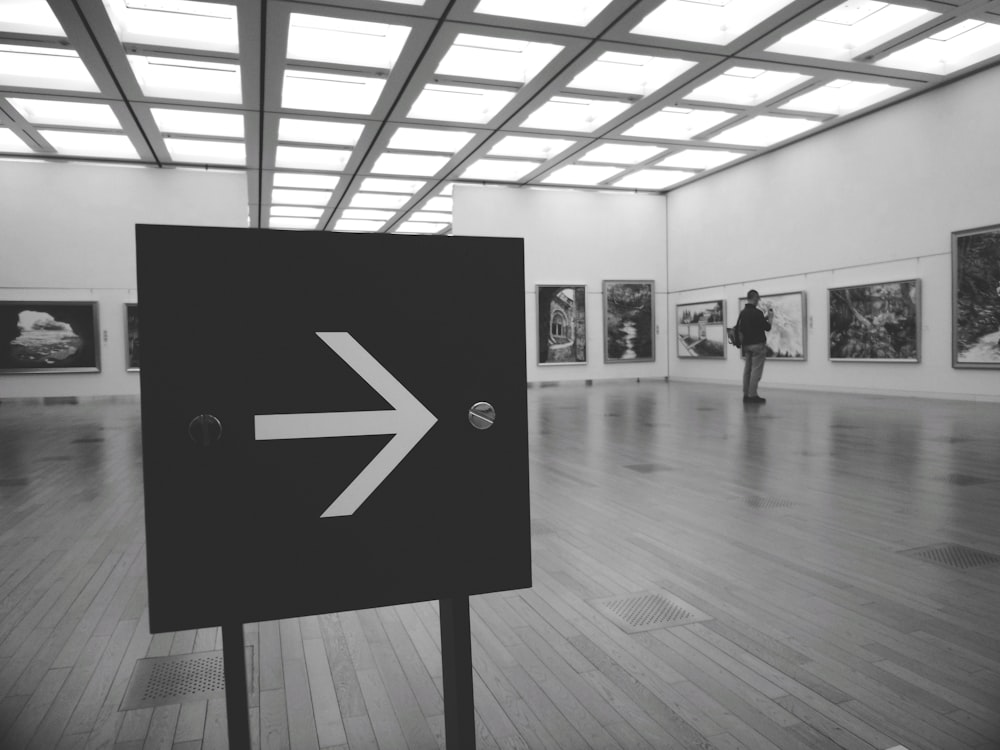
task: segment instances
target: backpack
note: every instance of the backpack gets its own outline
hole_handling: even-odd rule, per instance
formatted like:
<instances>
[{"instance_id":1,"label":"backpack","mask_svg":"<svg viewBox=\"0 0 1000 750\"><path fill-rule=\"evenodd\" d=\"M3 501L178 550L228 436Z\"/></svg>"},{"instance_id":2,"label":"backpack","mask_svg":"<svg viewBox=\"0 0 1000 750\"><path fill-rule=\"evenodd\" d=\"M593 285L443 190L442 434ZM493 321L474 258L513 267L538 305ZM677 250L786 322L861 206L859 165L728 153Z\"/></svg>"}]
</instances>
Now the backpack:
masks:
<instances>
[{"instance_id":1,"label":"backpack","mask_svg":"<svg viewBox=\"0 0 1000 750\"><path fill-rule=\"evenodd\" d=\"M742 316L742 311L734 327L728 328L727 329L728 340L730 344L738 348L742 348L742 335L740 327Z\"/></svg>"}]
</instances>

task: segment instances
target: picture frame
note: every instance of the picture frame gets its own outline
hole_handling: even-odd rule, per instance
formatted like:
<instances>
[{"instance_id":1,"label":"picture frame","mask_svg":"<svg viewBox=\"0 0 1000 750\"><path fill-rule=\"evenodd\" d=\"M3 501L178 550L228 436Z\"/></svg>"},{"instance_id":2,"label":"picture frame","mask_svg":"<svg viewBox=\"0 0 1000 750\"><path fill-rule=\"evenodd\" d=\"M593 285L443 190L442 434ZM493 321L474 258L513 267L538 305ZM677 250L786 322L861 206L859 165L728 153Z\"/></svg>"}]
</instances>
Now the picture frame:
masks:
<instances>
[{"instance_id":1,"label":"picture frame","mask_svg":"<svg viewBox=\"0 0 1000 750\"><path fill-rule=\"evenodd\" d=\"M1000 224L952 233L952 242L953 368L1000 369Z\"/></svg>"},{"instance_id":2,"label":"picture frame","mask_svg":"<svg viewBox=\"0 0 1000 750\"><path fill-rule=\"evenodd\" d=\"M0 305L0 374L73 373L100 372L100 337L97 301L65 301L1 300Z\"/></svg>"},{"instance_id":3,"label":"picture frame","mask_svg":"<svg viewBox=\"0 0 1000 750\"><path fill-rule=\"evenodd\" d=\"M920 279L882 282L829 289L829 357L831 361L919 363L920 359Z\"/></svg>"},{"instance_id":4,"label":"picture frame","mask_svg":"<svg viewBox=\"0 0 1000 750\"><path fill-rule=\"evenodd\" d=\"M542 365L578 365L587 363L586 318L586 285L536 285L537 335L537 364Z\"/></svg>"},{"instance_id":5,"label":"picture frame","mask_svg":"<svg viewBox=\"0 0 1000 750\"><path fill-rule=\"evenodd\" d=\"M726 359L727 338L725 310L725 300L720 299L703 302L676 304L677 340L678 358Z\"/></svg>"},{"instance_id":6,"label":"picture frame","mask_svg":"<svg viewBox=\"0 0 1000 750\"><path fill-rule=\"evenodd\" d=\"M655 292L653 281L619 280L606 280L601 283L604 311L604 363L631 363L655 361L655 318L654 314Z\"/></svg>"},{"instance_id":7,"label":"picture frame","mask_svg":"<svg viewBox=\"0 0 1000 750\"><path fill-rule=\"evenodd\" d=\"M139 316L138 303L125 303L125 316L126 372L138 372L140 368Z\"/></svg>"},{"instance_id":8,"label":"picture frame","mask_svg":"<svg viewBox=\"0 0 1000 750\"><path fill-rule=\"evenodd\" d=\"M772 322L772 329L766 333L767 358L777 361L805 361L807 357L807 331L808 323L805 291L761 295L761 307L774 309L775 313ZM747 301L747 297L739 297L739 311L743 310Z\"/></svg>"}]
</instances>

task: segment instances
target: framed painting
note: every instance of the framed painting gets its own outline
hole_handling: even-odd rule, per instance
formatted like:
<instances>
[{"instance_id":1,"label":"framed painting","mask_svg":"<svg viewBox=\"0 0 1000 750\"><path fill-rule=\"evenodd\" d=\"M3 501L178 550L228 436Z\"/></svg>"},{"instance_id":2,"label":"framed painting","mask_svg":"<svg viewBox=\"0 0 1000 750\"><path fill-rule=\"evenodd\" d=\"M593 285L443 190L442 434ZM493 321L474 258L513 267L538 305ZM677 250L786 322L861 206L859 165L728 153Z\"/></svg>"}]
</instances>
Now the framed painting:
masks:
<instances>
[{"instance_id":1,"label":"framed painting","mask_svg":"<svg viewBox=\"0 0 1000 750\"><path fill-rule=\"evenodd\" d=\"M829 289L829 356L832 361L920 362L920 281L908 280Z\"/></svg>"},{"instance_id":2,"label":"framed painting","mask_svg":"<svg viewBox=\"0 0 1000 750\"><path fill-rule=\"evenodd\" d=\"M138 305L135 303L125 303L126 349L126 369L130 372L138 372L140 368L140 360L139 323Z\"/></svg>"},{"instance_id":3,"label":"framed painting","mask_svg":"<svg viewBox=\"0 0 1000 750\"><path fill-rule=\"evenodd\" d=\"M563 365L584 364L587 360L586 335L586 287L582 285L537 285L536 290L538 333L538 365Z\"/></svg>"},{"instance_id":4,"label":"framed painting","mask_svg":"<svg viewBox=\"0 0 1000 750\"><path fill-rule=\"evenodd\" d=\"M0 301L0 373L11 374L58 372L67 373L100 372L99 331L97 301L72 302L36 301Z\"/></svg>"},{"instance_id":5,"label":"framed painting","mask_svg":"<svg viewBox=\"0 0 1000 750\"><path fill-rule=\"evenodd\" d=\"M988 227L952 233L953 309L953 368L1000 368L1000 224Z\"/></svg>"},{"instance_id":6,"label":"framed painting","mask_svg":"<svg viewBox=\"0 0 1000 750\"><path fill-rule=\"evenodd\" d=\"M608 363L629 362L655 362L654 291L654 281L603 281L604 316L605 326L604 361Z\"/></svg>"},{"instance_id":7,"label":"framed painting","mask_svg":"<svg viewBox=\"0 0 1000 750\"><path fill-rule=\"evenodd\" d=\"M771 329L766 335L767 357L777 360L802 361L806 360L806 330L807 326L805 292L794 292L761 296L760 308L764 310L769 308L774 310ZM739 300L739 311L743 310L747 300L742 296Z\"/></svg>"},{"instance_id":8,"label":"framed painting","mask_svg":"<svg viewBox=\"0 0 1000 750\"><path fill-rule=\"evenodd\" d=\"M682 304L677 304L677 324L678 356L682 358L690 358L725 359L727 340L725 321L725 300L716 300L706 302Z\"/></svg>"}]
</instances>

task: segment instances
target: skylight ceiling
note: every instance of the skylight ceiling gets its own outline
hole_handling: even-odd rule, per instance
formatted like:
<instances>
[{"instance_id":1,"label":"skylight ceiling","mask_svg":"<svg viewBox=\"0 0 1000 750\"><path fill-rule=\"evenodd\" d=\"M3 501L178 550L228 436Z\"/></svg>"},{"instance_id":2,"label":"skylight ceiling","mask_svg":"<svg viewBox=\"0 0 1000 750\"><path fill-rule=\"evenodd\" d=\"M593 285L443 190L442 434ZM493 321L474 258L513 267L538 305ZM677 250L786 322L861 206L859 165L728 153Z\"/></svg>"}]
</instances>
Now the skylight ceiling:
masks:
<instances>
[{"instance_id":1,"label":"skylight ceiling","mask_svg":"<svg viewBox=\"0 0 1000 750\"><path fill-rule=\"evenodd\" d=\"M429 233L450 232L454 185L487 183L662 193L1000 62L1000 2L996 0L562 0L312 0L86 0L5 0L0 3L0 156L245 170L251 225L284 229Z\"/></svg>"}]
</instances>

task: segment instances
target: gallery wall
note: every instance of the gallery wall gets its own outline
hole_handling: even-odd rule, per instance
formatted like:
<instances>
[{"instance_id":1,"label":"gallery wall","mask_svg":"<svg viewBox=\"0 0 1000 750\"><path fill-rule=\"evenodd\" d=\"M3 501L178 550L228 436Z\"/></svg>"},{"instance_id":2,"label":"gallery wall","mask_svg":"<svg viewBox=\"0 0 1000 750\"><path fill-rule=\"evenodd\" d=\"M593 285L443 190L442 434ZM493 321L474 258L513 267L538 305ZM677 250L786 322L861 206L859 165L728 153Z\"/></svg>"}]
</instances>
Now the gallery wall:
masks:
<instances>
[{"instance_id":1,"label":"gallery wall","mask_svg":"<svg viewBox=\"0 0 1000 750\"><path fill-rule=\"evenodd\" d=\"M525 297L527 328L528 381L534 383L626 378L663 378L669 374L665 349L667 266L665 253L667 222L665 199L661 196L486 186L456 185L454 192L454 235L525 238ZM606 280L645 280L654 281L655 359L650 362L605 362L602 284ZM538 315L536 289L537 285L582 285L586 287L586 326L587 362L579 364L538 364Z\"/></svg>"},{"instance_id":2,"label":"gallery wall","mask_svg":"<svg viewBox=\"0 0 1000 750\"><path fill-rule=\"evenodd\" d=\"M136 301L135 224L144 223L228 226L247 226L246 178L242 173L69 163L4 161L0 162L0 300L61 301L97 301L100 344L100 372L0 374L0 399L136 395L139 391L139 373L127 371L125 303Z\"/></svg>"},{"instance_id":3,"label":"gallery wall","mask_svg":"<svg viewBox=\"0 0 1000 750\"><path fill-rule=\"evenodd\" d=\"M994 68L675 190L667 194L671 379L739 384L742 364L737 350L727 345L724 361L678 357L676 305L720 299L726 301L725 321L732 326L738 315L737 300L752 286L766 294L804 291L807 299L806 361L768 361L760 392L778 386L1000 400L1000 370L953 369L951 232L1000 224L1000 150L997 146L996 125L1000 120L1000 68ZM920 279L920 363L844 362L829 360L828 288Z\"/></svg>"}]
</instances>

